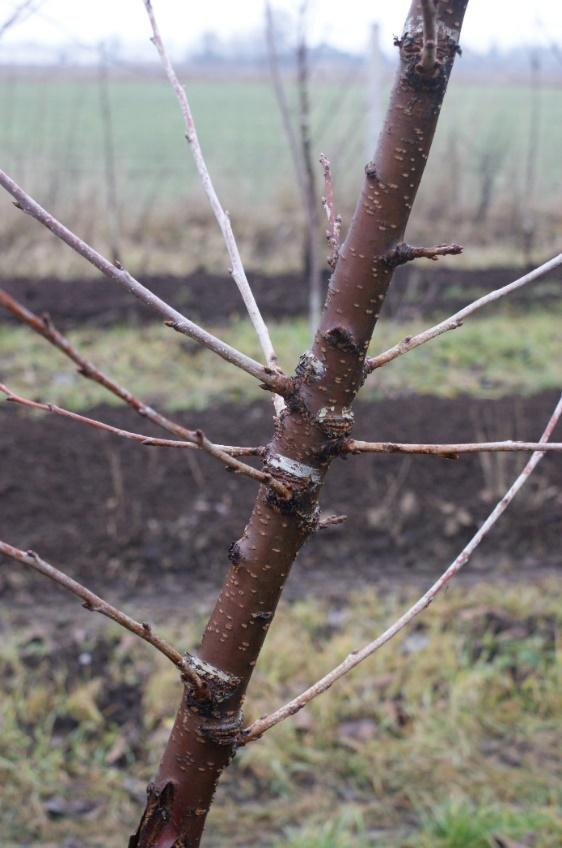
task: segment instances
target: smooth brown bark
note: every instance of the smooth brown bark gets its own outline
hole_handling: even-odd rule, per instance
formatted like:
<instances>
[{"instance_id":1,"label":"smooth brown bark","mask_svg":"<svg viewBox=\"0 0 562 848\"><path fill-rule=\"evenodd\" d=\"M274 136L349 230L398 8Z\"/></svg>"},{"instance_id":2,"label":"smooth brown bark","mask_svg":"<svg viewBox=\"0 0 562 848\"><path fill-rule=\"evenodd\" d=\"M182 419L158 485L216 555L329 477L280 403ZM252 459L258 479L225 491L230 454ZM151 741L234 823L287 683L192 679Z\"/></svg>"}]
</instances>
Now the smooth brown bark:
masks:
<instances>
[{"instance_id":1,"label":"smooth brown bark","mask_svg":"<svg viewBox=\"0 0 562 848\"><path fill-rule=\"evenodd\" d=\"M148 788L148 803L137 833L130 841L130 848L197 848L219 776L232 759L241 738L241 707L247 687L288 573L301 546L316 529L319 494L326 471L352 429L353 417L350 406L364 379L364 359L393 271L389 256L402 239L429 153L468 0L447 0L439 4L438 49L439 68L430 79L417 70L424 41L420 0L414 0L399 46L401 62L375 158L366 167L363 188L346 240L340 252L312 350L301 357L286 408L276 422L276 430L267 451L265 469L293 489L292 499L283 501L265 487L260 488L254 508L242 537L230 549L231 563L226 580L208 624L200 647L201 673L213 696L205 702L187 685L156 779Z\"/></svg>"}]
</instances>

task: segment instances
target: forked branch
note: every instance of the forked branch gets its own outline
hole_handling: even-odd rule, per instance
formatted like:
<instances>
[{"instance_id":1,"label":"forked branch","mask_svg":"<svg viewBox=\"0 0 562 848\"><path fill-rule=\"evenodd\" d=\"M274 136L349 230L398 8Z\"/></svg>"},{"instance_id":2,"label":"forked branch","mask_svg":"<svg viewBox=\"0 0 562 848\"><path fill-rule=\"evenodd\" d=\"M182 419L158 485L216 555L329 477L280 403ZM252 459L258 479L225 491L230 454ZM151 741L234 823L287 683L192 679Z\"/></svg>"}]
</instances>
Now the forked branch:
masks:
<instances>
[{"instance_id":1,"label":"forked branch","mask_svg":"<svg viewBox=\"0 0 562 848\"><path fill-rule=\"evenodd\" d=\"M383 646L402 630L417 616L430 605L434 599L467 562L474 551L504 512L536 467L544 455L544 444L548 441L562 414L562 395L540 439L541 450L534 452L522 471L479 529L462 551L447 569L419 600L406 611L403 615L378 637L360 649L350 653L343 662L298 696L271 714L259 719L245 729L241 735L240 744L244 745L262 736L265 732L284 720L295 714Z\"/></svg>"},{"instance_id":2,"label":"forked branch","mask_svg":"<svg viewBox=\"0 0 562 848\"><path fill-rule=\"evenodd\" d=\"M249 357L208 332L179 312L144 286L127 271L119 265L113 264L59 221L32 198L10 177L5 172L0 170L0 184L16 201L16 207L29 214L109 278L117 282L132 294L161 315L167 324L179 332L193 339L214 352L226 361L238 367L259 380L269 389L281 393L287 390L287 378Z\"/></svg>"},{"instance_id":3,"label":"forked branch","mask_svg":"<svg viewBox=\"0 0 562 848\"><path fill-rule=\"evenodd\" d=\"M259 449L217 445L208 440L200 430L190 432L190 440L180 441L151 437L119 428L101 421L84 416L53 404L34 401L16 394L4 384L0 384L0 390L6 397L8 401L29 408L36 409L61 416L95 429L103 431L146 446L186 449L193 448L199 448L218 459L228 468L235 473L241 474L273 489L284 499L290 497L290 491L285 485L268 474L247 464L240 461L236 456L247 455L247 451L254 453Z\"/></svg>"},{"instance_id":4,"label":"forked branch","mask_svg":"<svg viewBox=\"0 0 562 848\"><path fill-rule=\"evenodd\" d=\"M194 658L188 653L183 654L154 632L150 624L137 621L116 607L110 604L78 582L44 560L33 551L23 551L0 540L0 553L31 568L47 577L80 599L87 610L97 612L113 621L151 645L170 660L181 672L184 677L189 680L200 690L204 688L204 684L194 667Z\"/></svg>"},{"instance_id":5,"label":"forked branch","mask_svg":"<svg viewBox=\"0 0 562 848\"><path fill-rule=\"evenodd\" d=\"M462 454L488 452L531 452L540 449L540 443L508 440L493 442L440 444L417 444L386 442L368 442L359 440L349 439L343 446L344 452L354 454L377 453L395 453L429 455L452 459ZM554 452L562 451L562 443L550 443L541 450Z\"/></svg>"},{"instance_id":6,"label":"forked branch","mask_svg":"<svg viewBox=\"0 0 562 848\"><path fill-rule=\"evenodd\" d=\"M365 362L366 373L370 373L376 369L385 365L402 355L447 332L462 326L465 319L483 307L513 292L527 284L536 281L562 265L562 253L558 255L532 271L511 283L489 293L474 301L453 315L430 328L413 336L408 336L392 347L374 357L367 358Z\"/></svg>"},{"instance_id":7,"label":"forked branch","mask_svg":"<svg viewBox=\"0 0 562 848\"><path fill-rule=\"evenodd\" d=\"M143 0L150 22L153 35L152 40L157 50L167 77L179 103L184 122L186 139L191 149L200 180L222 234L231 264L230 272L241 294L251 322L257 335L269 368L276 370L278 360L267 327L259 310L247 278L228 214L223 208L214 187L202 150L187 95L177 76L160 33L151 0ZM276 408L279 412L284 405L280 397L281 402L276 404Z\"/></svg>"}]
</instances>

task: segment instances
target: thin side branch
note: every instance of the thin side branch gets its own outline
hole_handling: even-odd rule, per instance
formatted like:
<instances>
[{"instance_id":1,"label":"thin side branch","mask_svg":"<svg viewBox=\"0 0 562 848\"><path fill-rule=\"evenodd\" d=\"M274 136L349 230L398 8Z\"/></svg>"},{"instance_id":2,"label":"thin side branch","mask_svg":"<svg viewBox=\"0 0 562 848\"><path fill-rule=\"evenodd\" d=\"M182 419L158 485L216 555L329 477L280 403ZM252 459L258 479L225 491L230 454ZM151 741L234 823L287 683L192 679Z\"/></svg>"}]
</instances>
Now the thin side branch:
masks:
<instances>
[{"instance_id":1,"label":"thin side branch","mask_svg":"<svg viewBox=\"0 0 562 848\"><path fill-rule=\"evenodd\" d=\"M193 682L200 691L205 685L194 668L193 658L189 653L182 654L176 649L153 631L151 625L137 621L119 609L110 604L78 582L39 557L37 553L30 550L25 552L0 540L0 553L31 568L47 577L80 599L87 610L100 613L150 644L171 661L181 672L183 676Z\"/></svg>"},{"instance_id":2,"label":"thin side branch","mask_svg":"<svg viewBox=\"0 0 562 848\"><path fill-rule=\"evenodd\" d=\"M203 329L176 310L144 286L127 271L119 265L113 264L66 227L32 198L10 177L5 172L0 170L0 185L17 200L15 206L25 212L42 224L55 235L109 278L116 281L137 298L160 314L169 326L200 343L217 354L222 358L258 379L270 390L281 392L286 390L287 378L249 357Z\"/></svg>"},{"instance_id":3,"label":"thin side branch","mask_svg":"<svg viewBox=\"0 0 562 848\"><path fill-rule=\"evenodd\" d=\"M98 420L90 418L55 405L31 400L18 395L12 391L4 384L0 384L0 392L4 393L8 401L29 408L36 409L55 414L72 420L95 429L103 431L146 446L186 449L193 448L199 448L218 459L235 473L241 474L257 481L272 488L282 497L286 499L291 495L288 488L269 474L240 461L232 454L241 451L244 456L244 451L249 449L217 445L208 440L200 430L192 432L188 441L179 441L148 436L121 429Z\"/></svg>"},{"instance_id":4,"label":"thin side branch","mask_svg":"<svg viewBox=\"0 0 562 848\"><path fill-rule=\"evenodd\" d=\"M457 255L463 253L463 246L455 243L449 244L442 244L430 247L418 247L410 245L404 242L397 245L385 258L385 262L389 267L393 268L419 258L426 258L436 262L440 256L449 255Z\"/></svg>"},{"instance_id":5,"label":"thin side branch","mask_svg":"<svg viewBox=\"0 0 562 848\"><path fill-rule=\"evenodd\" d=\"M540 449L540 444L536 442L527 442L510 440L493 442L445 444L419 444L384 442L369 442L351 439L344 444L344 452L353 454L376 453L393 453L420 454L436 456L447 458L457 458L459 454L486 452L531 452ZM562 443L550 443L541 450L548 451L562 451Z\"/></svg>"},{"instance_id":6,"label":"thin side branch","mask_svg":"<svg viewBox=\"0 0 562 848\"><path fill-rule=\"evenodd\" d=\"M97 383L122 400L140 415L183 440L192 440L189 447L197 448L194 432L163 415L147 404L143 402L84 357L80 353L67 337L57 330L47 314L40 316L25 307L0 287L0 305L15 317L49 342L77 365L79 373L85 378ZM235 456L261 456L263 451L262 447L239 447L215 445L225 452Z\"/></svg>"},{"instance_id":7,"label":"thin side branch","mask_svg":"<svg viewBox=\"0 0 562 848\"><path fill-rule=\"evenodd\" d=\"M306 178L304 158L291 116L291 112L280 69L276 43L274 18L271 3L266 0L265 7L266 38L270 71L274 90L281 116L283 126L289 146L297 178L297 183L306 206L306 193L305 188Z\"/></svg>"},{"instance_id":8,"label":"thin side branch","mask_svg":"<svg viewBox=\"0 0 562 848\"><path fill-rule=\"evenodd\" d=\"M11 14L4 21L0 26L0 38L13 26L23 21L30 16L35 13L45 0L26 0L17 5Z\"/></svg>"},{"instance_id":9,"label":"thin side branch","mask_svg":"<svg viewBox=\"0 0 562 848\"><path fill-rule=\"evenodd\" d=\"M317 239L317 231L319 223L314 171L311 150L309 80L310 74L306 36L306 18L308 7L307 0L300 3L299 12L299 30L297 50L298 123L292 119L291 112L281 72L276 42L274 16L270 2L265 1L265 19L266 39L271 78L284 129L297 179L297 188L300 194L305 214L305 235L304 258L309 280L309 315L312 334L316 331L321 307L321 271Z\"/></svg>"},{"instance_id":10,"label":"thin side branch","mask_svg":"<svg viewBox=\"0 0 562 848\"><path fill-rule=\"evenodd\" d=\"M417 69L420 73L428 75L434 75L439 67L440 63L437 58L437 8L438 0L421 0L423 23L423 44L420 61L417 66Z\"/></svg>"},{"instance_id":11,"label":"thin side branch","mask_svg":"<svg viewBox=\"0 0 562 848\"><path fill-rule=\"evenodd\" d=\"M161 36L152 5L151 0L143 0L150 22L153 35L152 40L157 50L167 77L179 103L184 122L186 139L191 149L200 180L222 234L231 264L230 272L240 292L252 324L256 332L268 366L273 370L277 369L278 359L273 346L268 329L259 310L245 272L228 213L223 209L213 184L202 150L187 95L177 76ZM275 407L278 412L284 407L283 399L279 397Z\"/></svg>"},{"instance_id":12,"label":"thin side branch","mask_svg":"<svg viewBox=\"0 0 562 848\"><path fill-rule=\"evenodd\" d=\"M331 252L327 260L327 264L333 270L336 266L339 253L341 232L342 219L340 215L335 213L335 206L333 184L330 162L326 155L322 153L319 160L323 170L325 193L322 199L322 203L327 219L326 238L331 249Z\"/></svg>"},{"instance_id":13,"label":"thin side branch","mask_svg":"<svg viewBox=\"0 0 562 848\"><path fill-rule=\"evenodd\" d=\"M302 188L304 200L304 209L306 216L306 237L305 266L308 274L309 294L309 319L311 335L315 335L320 319L322 304L321 277L321 266L318 241L318 232L320 224L320 216L317 203L316 174L313 160L312 149L310 91L310 67L307 35L309 0L301 0L298 15L298 32L296 52L299 142L302 156L305 178Z\"/></svg>"},{"instance_id":14,"label":"thin side branch","mask_svg":"<svg viewBox=\"0 0 562 848\"><path fill-rule=\"evenodd\" d=\"M477 532L455 560L422 597L395 622L377 638L360 649L350 653L345 660L317 682L295 698L268 716L258 720L245 729L241 735L240 744L244 745L260 737L268 730L277 724L298 712L314 699L327 690L337 681L374 653L401 631L417 616L430 605L434 599L467 562L474 551L505 511L536 467L544 455L544 444L548 441L562 414L562 395L540 439L541 450L534 452L522 471Z\"/></svg>"},{"instance_id":15,"label":"thin side branch","mask_svg":"<svg viewBox=\"0 0 562 848\"><path fill-rule=\"evenodd\" d=\"M398 357L447 332L462 326L465 319L481 308L507 295L529 283L536 281L562 265L562 253L558 255L515 281L489 293L474 301L453 315L430 328L416 335L407 337L392 347L374 357L366 358L365 367L367 374L389 363Z\"/></svg>"}]
</instances>

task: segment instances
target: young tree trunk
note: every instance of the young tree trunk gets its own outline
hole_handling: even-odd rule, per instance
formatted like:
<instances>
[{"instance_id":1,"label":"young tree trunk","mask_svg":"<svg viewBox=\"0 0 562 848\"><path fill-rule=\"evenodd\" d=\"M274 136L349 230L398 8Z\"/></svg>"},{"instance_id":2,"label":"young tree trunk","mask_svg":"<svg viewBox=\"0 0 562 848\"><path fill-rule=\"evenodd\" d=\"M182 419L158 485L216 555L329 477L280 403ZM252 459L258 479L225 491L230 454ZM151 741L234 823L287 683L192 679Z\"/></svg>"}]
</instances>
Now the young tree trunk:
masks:
<instances>
[{"instance_id":1,"label":"young tree trunk","mask_svg":"<svg viewBox=\"0 0 562 848\"><path fill-rule=\"evenodd\" d=\"M186 684L174 725L155 781L148 786L148 802L137 833L130 839L129 848L198 848L218 779L243 740L240 729L243 698L285 582L298 550L316 529L319 493L328 467L340 450L342 437L350 433L354 418L350 406L364 380L364 359L393 271L390 254L402 239L430 149L457 46L467 0L444 0L439 5L437 66L429 72L420 62L423 46L422 3L414 0L400 42L400 65L374 160L367 165L361 195L332 279L312 349L301 357L294 379L294 390L277 422L266 458L266 470L294 490L288 502L262 486L242 537L230 547L230 569L205 631L199 653L202 675L209 684L204 698Z\"/></svg>"}]
</instances>

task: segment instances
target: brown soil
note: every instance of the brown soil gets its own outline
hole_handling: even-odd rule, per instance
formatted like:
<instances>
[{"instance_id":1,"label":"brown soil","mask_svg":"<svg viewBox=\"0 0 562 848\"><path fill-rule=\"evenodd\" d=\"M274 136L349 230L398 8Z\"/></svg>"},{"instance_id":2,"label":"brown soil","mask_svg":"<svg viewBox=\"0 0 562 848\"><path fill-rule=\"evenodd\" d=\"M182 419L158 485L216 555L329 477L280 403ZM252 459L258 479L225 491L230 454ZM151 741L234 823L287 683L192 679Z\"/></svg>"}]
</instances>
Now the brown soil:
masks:
<instances>
[{"instance_id":1,"label":"brown soil","mask_svg":"<svg viewBox=\"0 0 562 848\"><path fill-rule=\"evenodd\" d=\"M49 278L41 280L3 280L1 286L37 312L48 311L61 329L88 324L103 326L120 322L145 322L155 320L154 313L123 290L100 275L100 278L65 281ZM401 318L433 313L444 307L450 312L462 306L485 290L491 290L515 279L523 273L522 268L504 268L481 271L454 271L429 262L424 265L399 268L384 308L386 316L399 313ZM157 294L194 319L207 323L223 322L244 313L241 297L231 279L197 272L185 278L166 276L142 278L144 283ZM251 274L252 287L265 317L281 319L306 314L308 294L300 273L274 277ZM510 305L540 304L547 305L554 299L555 294L547 282L524 288L510 297ZM0 321L13 319L0 311ZM559 271L551 279L562 280L562 275Z\"/></svg>"},{"instance_id":2,"label":"brown soil","mask_svg":"<svg viewBox=\"0 0 562 848\"><path fill-rule=\"evenodd\" d=\"M233 476L205 456L187 457L185 453L138 446L58 418L36 417L4 404L0 410L0 537L22 548L31 548L96 587L106 584L141 593L155 588L206 592L220 581L226 565L226 549L241 533L255 493L253 482ZM290 581L289 595L328 581L353 586L357 581L381 579L383 583L407 572L410 578L437 572L458 552L522 465L522 456L503 454L491 457L486 468L478 455L454 461L425 457L406 459L395 455L366 458L354 457L335 463L321 500L324 512L349 515L345 525L320 532L303 548ZM407 441L450 441L512 437L536 439L557 400L554 392L528 398L495 400L412 398L357 405L356 436ZM481 549L470 569L491 568L494 574L556 567L560 562L562 492L560 486L561 456L546 456L539 469ZM203 427L210 437L235 443L243 431L246 443L263 443L271 432L271 410L266 403L242 407L223 407L198 414L185 423ZM30 593L51 591L44 581L4 562L0 571L0 589L25 598ZM130 411L101 406L91 413L108 422L130 428L141 427Z\"/></svg>"}]
</instances>

